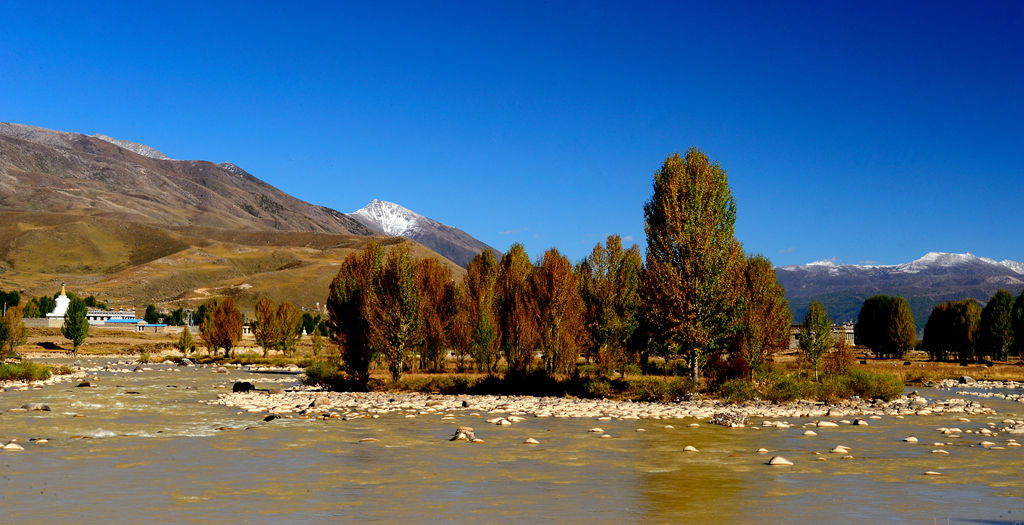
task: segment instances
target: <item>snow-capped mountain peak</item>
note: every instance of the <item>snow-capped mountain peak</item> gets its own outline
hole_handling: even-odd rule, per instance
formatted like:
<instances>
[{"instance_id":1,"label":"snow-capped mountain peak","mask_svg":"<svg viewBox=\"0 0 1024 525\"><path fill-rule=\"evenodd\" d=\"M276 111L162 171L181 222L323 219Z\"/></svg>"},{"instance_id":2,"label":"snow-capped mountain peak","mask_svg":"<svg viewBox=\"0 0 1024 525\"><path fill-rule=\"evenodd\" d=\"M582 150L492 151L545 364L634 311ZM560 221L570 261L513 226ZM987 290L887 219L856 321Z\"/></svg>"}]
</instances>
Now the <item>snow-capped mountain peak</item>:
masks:
<instances>
[{"instance_id":1,"label":"snow-capped mountain peak","mask_svg":"<svg viewBox=\"0 0 1024 525\"><path fill-rule=\"evenodd\" d=\"M173 160L158 150L149 146L129 141L116 139L102 134L94 134L92 137L105 141L143 156L163 160Z\"/></svg>"},{"instance_id":2,"label":"snow-capped mountain peak","mask_svg":"<svg viewBox=\"0 0 1024 525\"><path fill-rule=\"evenodd\" d=\"M400 205L390 202L374 199L368 205L353 213L353 214L376 226L384 233L391 236L403 236L408 233L416 230L422 216Z\"/></svg>"}]
</instances>

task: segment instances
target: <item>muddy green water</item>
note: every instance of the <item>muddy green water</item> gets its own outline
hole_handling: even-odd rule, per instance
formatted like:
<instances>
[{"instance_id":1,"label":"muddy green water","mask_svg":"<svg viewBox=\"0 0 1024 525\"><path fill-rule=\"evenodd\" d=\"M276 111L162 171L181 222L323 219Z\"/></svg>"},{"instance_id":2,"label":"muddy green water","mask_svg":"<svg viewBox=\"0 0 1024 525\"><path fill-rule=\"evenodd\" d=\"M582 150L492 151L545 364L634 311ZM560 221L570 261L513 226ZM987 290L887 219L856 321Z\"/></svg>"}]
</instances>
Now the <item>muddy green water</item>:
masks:
<instances>
[{"instance_id":1,"label":"muddy green water","mask_svg":"<svg viewBox=\"0 0 1024 525\"><path fill-rule=\"evenodd\" d=\"M456 422L440 421L440 415L349 420L262 419L264 414L240 413L237 409L200 404L240 379L265 387L294 384L296 376L235 371L218 375L210 369L155 365L145 372L97 372L91 388L75 388L74 383L0 393L0 441L19 440L25 451L0 453L0 522L181 523L383 522L388 523L470 521L502 523L572 522L603 523L833 523L837 522L1006 523L1024 522L1024 448L992 450L977 446L984 438L1002 445L1011 434L986 438L972 433L953 439L934 430L938 427L978 428L1007 418L1024 419L1022 403L985 399L999 414L958 421L955 415L875 419L869 427L817 428L818 437L803 437L803 429L729 429L705 424L689 429L690 420L605 421L531 418L508 428L485 424L492 415L457 412ZM474 426L483 444L447 441L457 425ZM8 412L28 402L47 402L52 412ZM784 455L796 464L792 467L766 467L770 455ZM850 447L851 460L827 452L838 443ZM586 430L600 425L613 438L604 440ZM924 397L948 397L954 393L920 389ZM950 455L931 454L939 441ZM521 444L528 436L540 440L539 447ZM919 437L918 445L902 442L910 434ZM699 448L696 454L681 451L687 444ZM754 453L760 446L772 451L767 456ZM49 443L36 445L32 438L47 438ZM929 469L943 476L923 476Z\"/></svg>"}]
</instances>

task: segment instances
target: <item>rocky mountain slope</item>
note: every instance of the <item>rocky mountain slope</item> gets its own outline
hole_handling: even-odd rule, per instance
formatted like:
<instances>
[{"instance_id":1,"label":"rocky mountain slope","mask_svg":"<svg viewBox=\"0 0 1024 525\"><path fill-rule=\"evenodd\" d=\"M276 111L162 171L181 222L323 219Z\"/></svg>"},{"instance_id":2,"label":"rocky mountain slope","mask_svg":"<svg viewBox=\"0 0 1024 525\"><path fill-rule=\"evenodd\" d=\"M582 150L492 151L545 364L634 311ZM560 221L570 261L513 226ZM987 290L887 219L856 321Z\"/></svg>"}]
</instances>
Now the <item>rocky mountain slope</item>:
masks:
<instances>
[{"instance_id":1,"label":"rocky mountain slope","mask_svg":"<svg viewBox=\"0 0 1024 525\"><path fill-rule=\"evenodd\" d=\"M500 257L500 252L457 228L452 227L418 214L397 204L375 199L366 206L349 215L354 219L375 232L391 236L399 236L411 239L425 246L464 267L478 254L485 250L490 250Z\"/></svg>"},{"instance_id":2,"label":"rocky mountain slope","mask_svg":"<svg viewBox=\"0 0 1024 525\"><path fill-rule=\"evenodd\" d=\"M834 321L855 320L865 299L877 293L907 297L920 333L934 305L953 299L976 298L983 306L998 289L1006 289L1016 296L1024 289L1024 263L1009 260L997 261L968 253L960 254L932 252L912 262L894 265L853 265L822 261L800 266L784 266L776 270L777 277L786 290L794 315L794 322L801 322L810 301L817 299L825 305Z\"/></svg>"},{"instance_id":3,"label":"rocky mountain slope","mask_svg":"<svg viewBox=\"0 0 1024 525\"><path fill-rule=\"evenodd\" d=\"M94 215L144 223L179 226L195 226L272 231L305 231L342 234L371 235L371 231L342 213L296 199L229 163L216 164L205 161L171 160L156 150L143 145L16 124L0 123L0 211L41 211L61 213L73 210L87 210Z\"/></svg>"}]
</instances>

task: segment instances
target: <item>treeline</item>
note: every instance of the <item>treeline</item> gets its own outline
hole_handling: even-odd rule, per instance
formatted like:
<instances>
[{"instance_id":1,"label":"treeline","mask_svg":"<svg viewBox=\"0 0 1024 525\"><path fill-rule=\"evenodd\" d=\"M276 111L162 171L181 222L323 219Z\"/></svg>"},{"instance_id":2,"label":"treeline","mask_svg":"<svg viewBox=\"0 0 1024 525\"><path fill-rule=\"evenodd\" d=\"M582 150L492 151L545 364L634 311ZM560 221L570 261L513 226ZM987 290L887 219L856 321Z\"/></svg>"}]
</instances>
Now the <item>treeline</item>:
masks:
<instances>
[{"instance_id":1,"label":"treeline","mask_svg":"<svg viewBox=\"0 0 1024 525\"><path fill-rule=\"evenodd\" d=\"M502 362L507 374L520 375L540 371L549 375L573 373L581 355L605 371L625 370L651 356L683 357L695 383L704 365L730 361L733 372L748 375L767 366L772 353L788 344L791 317L782 287L777 282L771 262L762 256L747 256L734 236L735 206L723 168L693 148L684 156L671 155L654 176L654 194L644 207L648 249L645 262L635 246L624 250L620 238L614 234L577 265L554 248L532 262L522 245L516 243L499 259L486 250L470 261L465 278L456 284L450 271L434 259L413 260L404 244L388 252L372 241L362 252L348 255L330 286L327 307L330 327L339 348L342 368L351 380L366 384L371 364L378 361L387 366L396 382L418 354L420 369L441 370L450 349L463 369L469 360L480 371L495 373Z\"/></svg>"},{"instance_id":2,"label":"treeline","mask_svg":"<svg viewBox=\"0 0 1024 525\"><path fill-rule=\"evenodd\" d=\"M857 343L869 347L878 358L902 359L910 349L917 347L927 351L932 360L943 361L1006 360L1010 355L1024 356L1024 291L1015 299L1009 291L999 290L989 300L983 309L975 299L953 300L934 306L925 325L923 341L916 340L916 326L906 298L883 295L874 296L864 301L855 329Z\"/></svg>"},{"instance_id":3,"label":"treeline","mask_svg":"<svg viewBox=\"0 0 1024 525\"><path fill-rule=\"evenodd\" d=\"M975 360L1006 360L1011 354L1020 357L1024 356L1024 291L1015 299L1009 291L999 290L989 300L983 309L974 298L937 304L933 309L926 324L922 345L933 360L953 360L964 362Z\"/></svg>"},{"instance_id":4,"label":"treeline","mask_svg":"<svg viewBox=\"0 0 1024 525\"><path fill-rule=\"evenodd\" d=\"M323 338L328 333L325 321L320 315L300 311L288 301L275 306L269 298L261 297L255 305L253 318L248 323L255 340L263 349L265 357L272 348L292 357L302 334L312 335L314 356L324 347ZM232 297L215 297L199 305L190 317L199 330L200 342L211 355L223 348L226 357L230 357L241 339L246 320ZM182 330L176 347L186 354L196 348L190 330Z\"/></svg>"}]
</instances>

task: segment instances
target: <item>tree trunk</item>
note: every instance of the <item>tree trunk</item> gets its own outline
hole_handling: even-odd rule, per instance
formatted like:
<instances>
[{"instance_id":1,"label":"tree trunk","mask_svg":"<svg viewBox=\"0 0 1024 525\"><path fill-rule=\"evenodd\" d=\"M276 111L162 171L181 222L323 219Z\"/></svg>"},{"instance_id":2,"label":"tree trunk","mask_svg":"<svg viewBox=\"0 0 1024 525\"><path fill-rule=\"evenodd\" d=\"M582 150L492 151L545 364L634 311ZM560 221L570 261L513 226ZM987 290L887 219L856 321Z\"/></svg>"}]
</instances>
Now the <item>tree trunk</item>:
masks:
<instances>
[{"instance_id":1,"label":"tree trunk","mask_svg":"<svg viewBox=\"0 0 1024 525\"><path fill-rule=\"evenodd\" d=\"M691 379L694 384L698 384L699 382L698 352L696 350L692 350L689 354L689 362L691 373Z\"/></svg>"}]
</instances>

